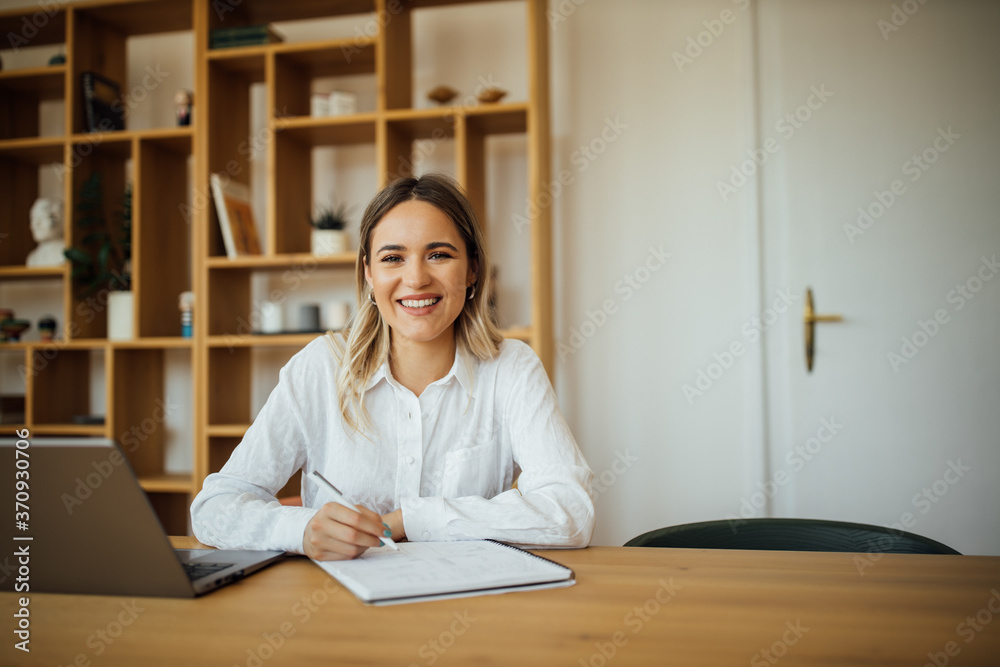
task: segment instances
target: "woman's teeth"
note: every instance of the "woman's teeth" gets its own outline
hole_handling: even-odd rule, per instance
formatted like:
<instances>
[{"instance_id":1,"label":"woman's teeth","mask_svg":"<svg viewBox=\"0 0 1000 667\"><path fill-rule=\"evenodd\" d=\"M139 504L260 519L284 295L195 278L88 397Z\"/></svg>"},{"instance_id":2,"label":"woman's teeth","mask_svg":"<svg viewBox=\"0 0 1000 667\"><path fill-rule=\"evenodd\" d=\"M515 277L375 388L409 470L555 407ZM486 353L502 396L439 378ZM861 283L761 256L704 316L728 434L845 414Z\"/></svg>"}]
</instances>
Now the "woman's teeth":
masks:
<instances>
[{"instance_id":1,"label":"woman's teeth","mask_svg":"<svg viewBox=\"0 0 1000 667\"><path fill-rule=\"evenodd\" d=\"M419 300L401 300L400 303L404 306L410 308L423 308L435 304L440 301L440 297L436 298Z\"/></svg>"}]
</instances>

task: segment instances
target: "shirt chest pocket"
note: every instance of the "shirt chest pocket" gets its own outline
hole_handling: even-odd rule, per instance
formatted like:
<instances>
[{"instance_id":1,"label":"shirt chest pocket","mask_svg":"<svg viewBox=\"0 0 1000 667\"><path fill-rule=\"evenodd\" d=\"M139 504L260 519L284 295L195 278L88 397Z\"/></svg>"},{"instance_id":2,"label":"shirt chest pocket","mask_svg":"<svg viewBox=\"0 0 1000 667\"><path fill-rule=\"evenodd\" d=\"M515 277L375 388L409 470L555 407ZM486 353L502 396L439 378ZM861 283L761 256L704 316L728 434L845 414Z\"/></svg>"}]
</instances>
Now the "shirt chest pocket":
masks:
<instances>
[{"instance_id":1,"label":"shirt chest pocket","mask_svg":"<svg viewBox=\"0 0 1000 667\"><path fill-rule=\"evenodd\" d=\"M442 496L451 498L469 496L479 496L489 499L498 494L501 489L503 474L499 459L499 448L492 443L488 444L456 450L446 454L442 478Z\"/></svg>"}]
</instances>

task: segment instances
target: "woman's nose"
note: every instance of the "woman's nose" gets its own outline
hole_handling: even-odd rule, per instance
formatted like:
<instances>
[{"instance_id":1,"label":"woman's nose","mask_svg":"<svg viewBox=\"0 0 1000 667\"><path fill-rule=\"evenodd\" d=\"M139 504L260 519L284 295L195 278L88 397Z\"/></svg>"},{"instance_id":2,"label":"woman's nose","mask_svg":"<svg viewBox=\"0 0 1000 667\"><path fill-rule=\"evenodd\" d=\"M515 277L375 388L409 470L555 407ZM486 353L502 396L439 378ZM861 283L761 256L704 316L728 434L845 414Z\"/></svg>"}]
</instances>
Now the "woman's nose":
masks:
<instances>
[{"instance_id":1,"label":"woman's nose","mask_svg":"<svg viewBox=\"0 0 1000 667\"><path fill-rule=\"evenodd\" d=\"M429 272L425 263L420 260L409 263L405 271L404 281L407 286L412 287L417 287L425 285L429 282Z\"/></svg>"}]
</instances>

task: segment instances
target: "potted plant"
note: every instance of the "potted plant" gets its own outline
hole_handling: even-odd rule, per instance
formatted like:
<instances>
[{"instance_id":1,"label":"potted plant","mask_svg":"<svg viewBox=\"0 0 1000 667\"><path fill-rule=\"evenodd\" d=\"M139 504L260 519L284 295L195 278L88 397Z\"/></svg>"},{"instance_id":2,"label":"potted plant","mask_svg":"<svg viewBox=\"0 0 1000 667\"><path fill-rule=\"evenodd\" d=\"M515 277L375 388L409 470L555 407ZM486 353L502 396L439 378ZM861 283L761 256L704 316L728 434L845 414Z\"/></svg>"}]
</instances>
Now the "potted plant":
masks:
<instances>
[{"instance_id":1,"label":"potted plant","mask_svg":"<svg viewBox=\"0 0 1000 667\"><path fill-rule=\"evenodd\" d=\"M73 265L72 278L80 288L81 298L104 292L108 306L108 319L107 336L109 340L128 340L134 338L134 301L131 289L132 185L127 183L123 197L123 209L114 213L117 222L109 223L104 212L102 177L98 171L88 177L81 186L77 208L79 225L82 235L79 246L69 247L63 252Z\"/></svg>"},{"instance_id":2,"label":"potted plant","mask_svg":"<svg viewBox=\"0 0 1000 667\"><path fill-rule=\"evenodd\" d=\"M345 205L333 206L321 208L316 215L311 218L310 222L312 226L311 243L312 254L316 256L328 256L348 252L348 236L345 230L347 222L346 216L349 209Z\"/></svg>"}]
</instances>

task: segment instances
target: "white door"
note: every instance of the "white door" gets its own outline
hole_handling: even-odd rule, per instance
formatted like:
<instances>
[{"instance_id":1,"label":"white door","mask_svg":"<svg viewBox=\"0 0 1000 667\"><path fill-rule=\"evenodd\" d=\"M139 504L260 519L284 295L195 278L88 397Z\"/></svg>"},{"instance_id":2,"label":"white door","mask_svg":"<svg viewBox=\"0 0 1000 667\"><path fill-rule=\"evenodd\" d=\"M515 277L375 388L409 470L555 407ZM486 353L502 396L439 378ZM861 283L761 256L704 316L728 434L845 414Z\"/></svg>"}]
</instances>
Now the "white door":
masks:
<instances>
[{"instance_id":1,"label":"white door","mask_svg":"<svg viewBox=\"0 0 1000 667\"><path fill-rule=\"evenodd\" d=\"M762 241L762 302L770 303L786 291L794 296L793 307L767 330L764 369L770 478L758 485L772 515L823 518L897 526L941 541L967 554L1000 553L1000 245L1000 3L986 0L885 0L761 0L756 8L757 108L757 151ZM814 290L817 312L844 315L843 323L817 323L814 369L806 372L802 314L806 287Z\"/></svg>"}]
</instances>

